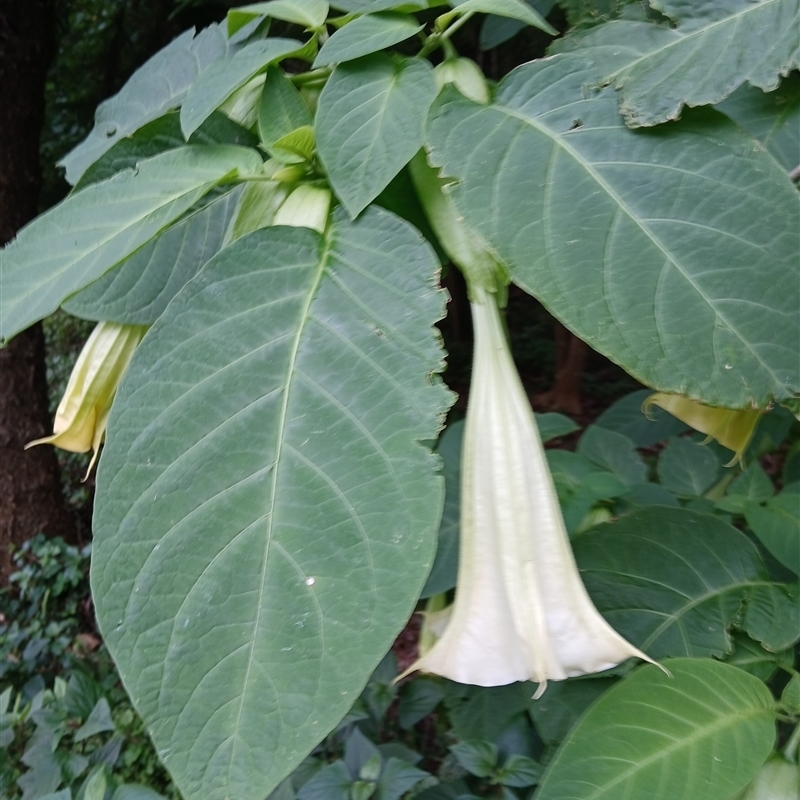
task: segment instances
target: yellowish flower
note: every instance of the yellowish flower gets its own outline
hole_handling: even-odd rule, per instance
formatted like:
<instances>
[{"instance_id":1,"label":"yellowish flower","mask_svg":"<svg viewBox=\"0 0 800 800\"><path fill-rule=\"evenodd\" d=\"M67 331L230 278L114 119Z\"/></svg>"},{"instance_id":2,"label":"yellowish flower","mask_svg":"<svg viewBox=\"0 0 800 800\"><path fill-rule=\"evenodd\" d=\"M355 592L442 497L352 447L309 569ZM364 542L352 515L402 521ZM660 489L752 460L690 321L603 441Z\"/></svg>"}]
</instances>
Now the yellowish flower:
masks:
<instances>
[{"instance_id":1,"label":"yellowish flower","mask_svg":"<svg viewBox=\"0 0 800 800\"><path fill-rule=\"evenodd\" d=\"M595 608L583 584L575 562L535 420L508 347L495 296L478 285L471 286L475 344L472 384L463 439L461 490L460 562L455 600L447 627L433 646L412 667L465 683L491 687L529 679L539 683L538 696L545 690L547 682L605 670L631 657L651 660L612 629Z\"/></svg>"},{"instance_id":2,"label":"yellowish flower","mask_svg":"<svg viewBox=\"0 0 800 800\"><path fill-rule=\"evenodd\" d=\"M741 463L743 455L753 435L761 415L760 411L751 409L739 410L708 406L679 395L663 393L655 393L646 399L643 406L645 414L650 406L657 405L689 426L715 440L721 445L734 452L734 457L728 466L737 462Z\"/></svg>"},{"instance_id":3,"label":"yellowish flower","mask_svg":"<svg viewBox=\"0 0 800 800\"><path fill-rule=\"evenodd\" d=\"M128 366L134 351L148 327L101 322L95 328L86 343L73 369L64 395L56 412L53 435L29 443L26 448L40 444L52 444L68 451L81 453L92 450L93 454L87 473L87 478L97 458L100 445L104 439L108 417L117 387Z\"/></svg>"}]
</instances>

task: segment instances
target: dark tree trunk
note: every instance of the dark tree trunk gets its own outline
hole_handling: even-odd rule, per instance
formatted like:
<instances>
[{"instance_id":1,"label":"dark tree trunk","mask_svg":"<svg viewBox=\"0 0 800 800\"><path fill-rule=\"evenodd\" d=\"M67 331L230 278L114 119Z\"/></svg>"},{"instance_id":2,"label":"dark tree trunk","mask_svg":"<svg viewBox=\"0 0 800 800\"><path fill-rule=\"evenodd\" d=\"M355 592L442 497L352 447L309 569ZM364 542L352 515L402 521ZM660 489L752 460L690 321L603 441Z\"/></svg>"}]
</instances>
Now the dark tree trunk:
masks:
<instances>
[{"instance_id":1,"label":"dark tree trunk","mask_svg":"<svg viewBox=\"0 0 800 800\"><path fill-rule=\"evenodd\" d=\"M51 423L48 412L42 325L36 325L13 340L0 354L0 579L0 584L5 583L11 567L9 552L11 543L18 544L39 532L74 536L74 528L62 496L55 453L49 446L23 451L25 443L50 433ZM54 51L54 0L0 0L0 106L2 117L0 124L0 242L7 243L22 226L36 215L40 183L39 144L44 112L44 92L46 73Z\"/></svg>"}]
</instances>

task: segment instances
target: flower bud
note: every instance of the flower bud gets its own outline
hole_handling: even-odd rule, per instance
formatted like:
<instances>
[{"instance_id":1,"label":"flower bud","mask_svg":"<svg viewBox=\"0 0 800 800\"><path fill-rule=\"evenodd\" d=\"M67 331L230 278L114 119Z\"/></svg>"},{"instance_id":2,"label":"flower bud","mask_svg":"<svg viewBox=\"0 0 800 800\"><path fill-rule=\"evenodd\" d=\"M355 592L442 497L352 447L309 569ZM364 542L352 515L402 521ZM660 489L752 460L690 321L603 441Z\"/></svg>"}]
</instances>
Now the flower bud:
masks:
<instances>
[{"instance_id":1,"label":"flower bud","mask_svg":"<svg viewBox=\"0 0 800 800\"><path fill-rule=\"evenodd\" d=\"M736 796L733 800L800 800L800 769L797 764L791 763L779 755L766 762L755 778L742 793Z\"/></svg>"},{"instance_id":2,"label":"flower bud","mask_svg":"<svg viewBox=\"0 0 800 800\"><path fill-rule=\"evenodd\" d=\"M90 473L98 455L100 445L104 439L108 417L116 389L127 368L134 351L147 330L147 326L136 326L105 322L100 322L95 328L83 348L69 378L67 388L56 412L53 435L30 442L25 448L40 444L52 444L65 450L80 453L92 450L93 454L86 476Z\"/></svg>"},{"instance_id":3,"label":"flower bud","mask_svg":"<svg viewBox=\"0 0 800 800\"><path fill-rule=\"evenodd\" d=\"M434 74L440 91L447 83L452 83L458 91L468 99L484 105L488 104L491 100L491 94L485 77L479 66L473 61L467 58L458 57L447 59L435 67Z\"/></svg>"},{"instance_id":4,"label":"flower bud","mask_svg":"<svg viewBox=\"0 0 800 800\"><path fill-rule=\"evenodd\" d=\"M658 392L650 396L644 401L643 408L645 414L650 406L657 405L689 426L715 440L721 445L734 452L734 458L729 465L741 461L761 416L761 412L751 409L737 410L708 406L696 401L677 395Z\"/></svg>"},{"instance_id":5,"label":"flower bud","mask_svg":"<svg viewBox=\"0 0 800 800\"><path fill-rule=\"evenodd\" d=\"M320 233L324 232L327 222L331 201L331 194L330 190L313 186L308 184L302 184L296 187L283 203L275 216L273 224L300 227L308 227Z\"/></svg>"}]
</instances>

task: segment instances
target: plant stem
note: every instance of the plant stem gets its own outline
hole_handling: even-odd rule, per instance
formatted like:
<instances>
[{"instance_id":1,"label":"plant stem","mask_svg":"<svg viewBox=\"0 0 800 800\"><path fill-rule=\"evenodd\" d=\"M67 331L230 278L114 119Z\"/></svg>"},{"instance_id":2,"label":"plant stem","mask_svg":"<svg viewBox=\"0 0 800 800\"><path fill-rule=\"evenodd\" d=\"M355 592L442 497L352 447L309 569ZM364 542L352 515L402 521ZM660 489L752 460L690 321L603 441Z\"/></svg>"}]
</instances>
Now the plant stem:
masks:
<instances>
[{"instance_id":1,"label":"plant stem","mask_svg":"<svg viewBox=\"0 0 800 800\"><path fill-rule=\"evenodd\" d=\"M327 67L323 67L318 69L289 76L292 83L296 86L304 86L319 83L323 83L331 75L331 68Z\"/></svg>"},{"instance_id":2,"label":"plant stem","mask_svg":"<svg viewBox=\"0 0 800 800\"><path fill-rule=\"evenodd\" d=\"M466 13L444 31L440 33L432 33L419 53L419 57L423 57L427 55L446 41L461 27L474 16L476 12L470 11Z\"/></svg>"},{"instance_id":3,"label":"plant stem","mask_svg":"<svg viewBox=\"0 0 800 800\"><path fill-rule=\"evenodd\" d=\"M783 752L785 758L792 763L797 763L797 751L800 744L800 723L797 724Z\"/></svg>"}]
</instances>

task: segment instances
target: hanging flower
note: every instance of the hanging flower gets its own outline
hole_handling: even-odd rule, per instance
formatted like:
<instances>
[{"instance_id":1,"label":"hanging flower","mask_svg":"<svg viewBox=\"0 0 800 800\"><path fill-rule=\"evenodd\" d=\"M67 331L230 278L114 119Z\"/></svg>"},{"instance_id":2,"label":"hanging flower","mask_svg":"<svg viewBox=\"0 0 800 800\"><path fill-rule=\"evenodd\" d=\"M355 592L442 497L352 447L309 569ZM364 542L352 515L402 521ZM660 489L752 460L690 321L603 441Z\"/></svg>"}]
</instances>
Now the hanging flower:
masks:
<instances>
[{"instance_id":1,"label":"hanging flower","mask_svg":"<svg viewBox=\"0 0 800 800\"><path fill-rule=\"evenodd\" d=\"M549 681L602 671L632 657L651 660L614 631L594 607L583 584L573 556L534 417L511 356L494 295L474 284L471 289L475 342L472 383L463 441L461 484L461 526L460 559L456 595L449 622L440 638L412 667L465 683L491 687L529 679L539 683L539 697Z\"/></svg>"},{"instance_id":2,"label":"hanging flower","mask_svg":"<svg viewBox=\"0 0 800 800\"><path fill-rule=\"evenodd\" d=\"M56 412L53 435L30 442L26 448L41 444L52 444L65 450L81 453L92 449L93 453L86 476L90 473L98 456L100 445L104 439L108 417L117 387L128 366L134 351L147 330L146 326L125 325L101 321L95 328L83 348L69 378L67 388Z\"/></svg>"},{"instance_id":3,"label":"hanging flower","mask_svg":"<svg viewBox=\"0 0 800 800\"><path fill-rule=\"evenodd\" d=\"M645 414L650 406L657 405L692 428L707 435L708 439L714 439L721 445L734 452L734 457L728 466L741 461L762 414L760 411L751 409L737 410L708 406L694 400L677 395L664 393L655 393L646 399L643 406Z\"/></svg>"}]
</instances>

